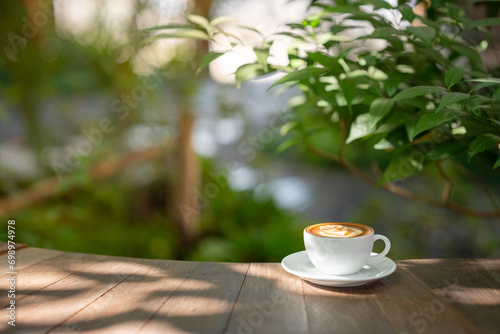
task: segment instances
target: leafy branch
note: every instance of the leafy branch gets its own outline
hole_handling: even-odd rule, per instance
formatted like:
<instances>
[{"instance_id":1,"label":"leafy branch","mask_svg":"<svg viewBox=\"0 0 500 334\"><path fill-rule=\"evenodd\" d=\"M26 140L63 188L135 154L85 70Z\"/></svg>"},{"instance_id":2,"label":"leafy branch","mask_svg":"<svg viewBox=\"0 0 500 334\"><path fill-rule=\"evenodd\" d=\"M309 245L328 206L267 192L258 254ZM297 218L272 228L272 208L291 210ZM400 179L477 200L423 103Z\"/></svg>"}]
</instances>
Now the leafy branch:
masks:
<instances>
[{"instance_id":1,"label":"leafy branch","mask_svg":"<svg viewBox=\"0 0 500 334\"><path fill-rule=\"evenodd\" d=\"M262 46L254 49L256 62L240 66L235 73L237 87L243 82L274 71L284 73L270 88L280 85L298 87L303 100L290 106L290 122L283 125L282 134L292 137L279 147L280 151L302 142L312 152L324 158L337 163L367 182L409 199L423 202L469 215L481 217L500 217L500 211L482 212L453 203L453 193L456 183L443 168L442 163L448 161L450 168L472 170L473 165L481 164L493 169L500 168L500 78L494 77L485 69L480 55L490 37L488 27L500 25L500 18L493 17L475 21L468 19L460 6L448 2L431 8L434 14L430 17L417 16L407 4L401 4L394 7L383 1L357 1L340 1L330 4L312 2L320 11L300 22L288 24L288 29L262 41ZM393 183L424 172L431 165L435 165L444 183L443 198L439 200L416 194ZM233 46L243 42L236 36L225 32L217 25L230 20L225 18L218 21L190 16L191 26L183 28L175 27L158 27L153 29L185 29L185 33L169 32L171 37L191 37L211 40L220 33L235 42ZM376 168L384 170L378 178L368 175L348 158L353 151L363 151L368 158L383 155L384 161ZM278 37L289 39L287 66L270 63L271 49ZM322 143L319 147L311 142L310 136L322 132L334 133L336 144ZM199 72L224 53L206 53L200 64ZM470 30L482 35L484 39L474 40L469 36ZM359 26L367 27L365 31L352 35ZM379 9L389 10L392 15L384 15ZM368 48L369 43L378 45L377 49ZM169 37L162 33L151 38ZM477 178L469 176L469 180L476 182ZM411 25L416 20L422 24Z\"/></svg>"}]
</instances>

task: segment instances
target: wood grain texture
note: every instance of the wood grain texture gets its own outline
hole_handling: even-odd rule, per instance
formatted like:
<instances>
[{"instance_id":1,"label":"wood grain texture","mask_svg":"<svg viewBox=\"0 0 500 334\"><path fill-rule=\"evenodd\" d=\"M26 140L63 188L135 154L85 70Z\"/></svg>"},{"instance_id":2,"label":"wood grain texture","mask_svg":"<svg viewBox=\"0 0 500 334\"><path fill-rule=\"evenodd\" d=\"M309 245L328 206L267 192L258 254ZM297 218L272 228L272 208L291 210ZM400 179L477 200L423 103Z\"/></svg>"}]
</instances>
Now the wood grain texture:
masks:
<instances>
[{"instance_id":1,"label":"wood grain texture","mask_svg":"<svg viewBox=\"0 0 500 334\"><path fill-rule=\"evenodd\" d=\"M302 279L285 272L278 263L252 263L249 269L227 327L224 333L230 334L235 333L307 333L308 327L302 290Z\"/></svg>"},{"instance_id":2,"label":"wood grain texture","mask_svg":"<svg viewBox=\"0 0 500 334\"><path fill-rule=\"evenodd\" d=\"M385 318L380 314L379 309L365 286L334 288L318 286L307 282L303 282L303 290L310 333L367 333L367 322L369 318L369 330L373 333L390 333L391 329Z\"/></svg>"},{"instance_id":3,"label":"wood grain texture","mask_svg":"<svg viewBox=\"0 0 500 334\"><path fill-rule=\"evenodd\" d=\"M178 288L175 292L148 321L138 333L222 333L229 318L245 277L249 264L239 263L217 263L203 262L194 271Z\"/></svg>"},{"instance_id":4,"label":"wood grain texture","mask_svg":"<svg viewBox=\"0 0 500 334\"><path fill-rule=\"evenodd\" d=\"M488 259L482 258L484 259L476 259L476 263L477 262L497 281L500 282L500 259Z\"/></svg>"},{"instance_id":5,"label":"wood grain texture","mask_svg":"<svg viewBox=\"0 0 500 334\"><path fill-rule=\"evenodd\" d=\"M138 259L134 261L125 258L109 257L103 260L101 256L79 254L84 256L92 257L99 262L86 266L84 271L77 271L21 299L16 301L17 310L16 331L21 333L46 332L61 323L137 271L144 266L144 260ZM0 322L0 331L5 330L8 325L4 322ZM56 267L51 265L47 269L52 270Z\"/></svg>"},{"instance_id":6,"label":"wood grain texture","mask_svg":"<svg viewBox=\"0 0 500 334\"><path fill-rule=\"evenodd\" d=\"M476 333L477 329L443 298L437 294L406 268L398 266L398 268L392 275L368 285L367 288L380 310L380 312L391 326L394 333L451 333L455 334L464 333Z\"/></svg>"},{"instance_id":7,"label":"wood grain texture","mask_svg":"<svg viewBox=\"0 0 500 334\"><path fill-rule=\"evenodd\" d=\"M482 333L497 333L500 326L499 316L500 312L500 282L496 281L485 268L476 261L472 259L431 259L427 260L410 260L402 261L402 266L406 267L428 286L438 295L447 301L466 318L478 328Z\"/></svg>"},{"instance_id":8,"label":"wood grain texture","mask_svg":"<svg viewBox=\"0 0 500 334\"><path fill-rule=\"evenodd\" d=\"M136 333L148 320L173 294L199 264L197 262L163 261L145 260L145 266L121 282L51 331L49 333L66 333L70 330L75 332L96 333Z\"/></svg>"},{"instance_id":9,"label":"wood grain texture","mask_svg":"<svg viewBox=\"0 0 500 334\"><path fill-rule=\"evenodd\" d=\"M61 253L54 257L50 257L25 268L17 270L16 291L16 300L19 301L28 296L58 281L67 277L100 260L103 256L92 255L77 253ZM7 306L9 302L8 294L2 289L0 289L0 307Z\"/></svg>"},{"instance_id":10,"label":"wood grain texture","mask_svg":"<svg viewBox=\"0 0 500 334\"><path fill-rule=\"evenodd\" d=\"M6 242L0 241L0 255L4 254L8 252L8 242ZM27 247L25 244L17 243L15 244L16 248L16 251L20 250Z\"/></svg>"},{"instance_id":11,"label":"wood grain texture","mask_svg":"<svg viewBox=\"0 0 500 334\"><path fill-rule=\"evenodd\" d=\"M48 258L63 254L63 252L53 250L37 248L24 248L20 250L17 250L15 255L16 259L15 267L17 272L18 271L33 264L44 260ZM10 270L8 261L7 254L2 254L4 255L0 255L0 275L4 275Z\"/></svg>"},{"instance_id":12,"label":"wood grain texture","mask_svg":"<svg viewBox=\"0 0 500 334\"><path fill-rule=\"evenodd\" d=\"M314 285L286 272L276 263L218 263L138 259L63 252L32 248L16 251L16 328L9 327L6 321L0 323L0 332L39 333L129 333L331 333L393 333L398 334L421 333L497 333L500 326L500 259L403 260L397 262L398 268L392 275L364 286L345 288L328 288ZM12 299L7 297L7 285L0 286L0 317L7 319L6 306ZM0 255L0 261L6 261L7 255ZM0 269L8 268L2 263ZM5 273L0 278L7 279Z\"/></svg>"}]
</instances>

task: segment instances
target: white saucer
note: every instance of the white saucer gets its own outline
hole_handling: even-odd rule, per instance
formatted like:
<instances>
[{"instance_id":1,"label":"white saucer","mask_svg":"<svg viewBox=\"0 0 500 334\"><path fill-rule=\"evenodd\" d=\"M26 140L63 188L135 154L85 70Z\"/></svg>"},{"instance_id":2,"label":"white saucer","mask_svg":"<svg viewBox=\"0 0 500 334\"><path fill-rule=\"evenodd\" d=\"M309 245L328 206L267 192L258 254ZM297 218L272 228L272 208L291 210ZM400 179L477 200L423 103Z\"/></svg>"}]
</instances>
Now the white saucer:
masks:
<instances>
[{"instance_id":1,"label":"white saucer","mask_svg":"<svg viewBox=\"0 0 500 334\"><path fill-rule=\"evenodd\" d=\"M351 275L341 276L328 275L317 270L311 262L305 250L288 255L281 262L282 267L288 272L312 283L324 286L337 287L349 287L361 285L374 281L392 274L396 269L396 265L394 261L386 257L368 261L359 272Z\"/></svg>"}]
</instances>

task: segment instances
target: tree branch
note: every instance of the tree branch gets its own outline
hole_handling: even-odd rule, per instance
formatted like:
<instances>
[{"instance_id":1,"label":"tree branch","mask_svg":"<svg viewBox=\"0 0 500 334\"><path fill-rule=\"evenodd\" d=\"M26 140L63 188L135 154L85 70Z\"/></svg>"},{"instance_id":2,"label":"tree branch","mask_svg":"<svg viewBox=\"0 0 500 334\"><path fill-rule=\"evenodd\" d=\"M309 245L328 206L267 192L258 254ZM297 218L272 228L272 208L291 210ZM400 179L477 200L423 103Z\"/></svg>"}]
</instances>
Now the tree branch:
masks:
<instances>
[{"instance_id":1,"label":"tree branch","mask_svg":"<svg viewBox=\"0 0 500 334\"><path fill-rule=\"evenodd\" d=\"M47 199L59 193L58 184L60 182L56 176L36 183L33 187L23 190L0 199L0 216L12 214L13 212L18 211ZM127 154L117 160L109 161L97 164L90 169L90 178L95 181L107 178L113 175L131 165L155 158L165 154L166 147L154 146L156 147L150 147L140 151Z\"/></svg>"},{"instance_id":2,"label":"tree branch","mask_svg":"<svg viewBox=\"0 0 500 334\"><path fill-rule=\"evenodd\" d=\"M414 192L390 183L383 183L380 187L390 192L408 199L447 209L471 216L482 218L496 218L500 217L500 212L496 211L492 212L484 212L461 206L454 204L449 201L440 201L413 193ZM377 184L377 180L373 178L343 158L317 148L308 143L307 144L307 148L314 153L327 159L338 163L355 175L366 182L374 186Z\"/></svg>"},{"instance_id":3,"label":"tree branch","mask_svg":"<svg viewBox=\"0 0 500 334\"><path fill-rule=\"evenodd\" d=\"M443 201L449 205L450 203L451 205L451 199L450 197L452 188L454 184L454 183L447 175L444 171L441 164L442 160L437 160L436 165L440 174L445 180L445 184L443 189L442 198L443 196Z\"/></svg>"}]
</instances>

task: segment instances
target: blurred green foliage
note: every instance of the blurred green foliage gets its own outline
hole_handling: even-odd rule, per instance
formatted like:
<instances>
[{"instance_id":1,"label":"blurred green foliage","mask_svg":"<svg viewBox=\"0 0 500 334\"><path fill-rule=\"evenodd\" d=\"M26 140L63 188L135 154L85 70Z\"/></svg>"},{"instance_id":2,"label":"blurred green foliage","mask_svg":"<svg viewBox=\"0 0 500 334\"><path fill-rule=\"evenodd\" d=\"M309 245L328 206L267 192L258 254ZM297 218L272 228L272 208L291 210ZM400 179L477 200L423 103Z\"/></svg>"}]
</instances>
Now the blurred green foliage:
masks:
<instances>
[{"instance_id":1,"label":"blurred green foliage","mask_svg":"<svg viewBox=\"0 0 500 334\"><path fill-rule=\"evenodd\" d=\"M163 187L168 181L164 172L153 184L143 187L132 186L122 174L98 184L89 183L85 186L15 214L18 229L17 240L32 246L78 252L147 258L182 259L209 261L279 261L288 254L303 248L302 241L302 230L307 223L304 219L278 209L271 198L257 199L253 190L237 192L231 190L224 178L220 178L218 192L204 209L200 223L200 236L193 248L187 248L180 244L176 227L170 222L163 212L166 194ZM204 180L211 182L209 173L215 169L209 161L204 161ZM0 233L0 238L5 239L6 235ZM160 163L152 163L159 167Z\"/></svg>"},{"instance_id":2,"label":"blurred green foliage","mask_svg":"<svg viewBox=\"0 0 500 334\"><path fill-rule=\"evenodd\" d=\"M400 1L394 6L384 1L352 1L339 0L327 2L313 1L311 7L316 11L302 21L287 24L288 28L271 36L262 36L262 44L254 48L255 60L238 68L235 74L236 85L263 75L275 72L282 74L269 88L282 85L299 91L291 103L289 122L283 125L281 134L290 136L277 148L280 152L294 145L300 145L325 158L335 162L374 185L404 196L414 201L418 200L474 216L499 218L500 214L495 199L491 200L490 209L483 212L455 202L455 193L450 190L457 181L476 182L484 176L488 177L486 184L498 189L498 172L483 172L485 168L497 169L500 165L500 81L497 68L489 69L484 65L481 56L490 43L497 43L488 29L499 27L498 6L489 7L489 17L476 20L469 18L464 7L468 3L442 2L430 2L429 16L417 15L406 1ZM402 181L433 167L438 168L447 184L442 201L426 195L412 193L395 185L393 181ZM192 38L209 39L221 34L239 46L238 37L220 30L216 20L209 22L197 17L192 26L175 27L176 34L187 30ZM273 47L280 44L284 35L289 39L286 64L270 62ZM200 65L200 69L232 49L225 52L207 53ZM172 27L160 26L155 29L168 32L155 35L149 38L171 38ZM366 172L362 165L368 162L382 175ZM462 171L462 177L452 179L447 175ZM495 198L495 190L488 195Z\"/></svg>"},{"instance_id":3,"label":"blurred green foliage","mask_svg":"<svg viewBox=\"0 0 500 334\"><path fill-rule=\"evenodd\" d=\"M135 87L141 87L144 77L135 74L132 63L143 46L133 41L138 36L128 27L121 27L129 32L127 45L117 45L105 25L105 17L98 18L91 31L80 35L62 34L56 31L51 2L43 1L43 7L34 7L35 12L47 18L47 23L36 28L36 34L28 36L26 26L32 24L30 8L20 1L13 4L0 3L2 42L6 56L0 58L0 79L2 114L2 124L8 126L15 120L21 119L26 137L4 138L5 142L17 141L37 156L36 167L40 169L36 176L26 179L7 169L1 171L0 195L6 197L18 191L31 188L39 181L54 176L53 159L47 154L52 148L65 149L71 137L96 127L97 122L108 113L115 130L110 134L104 135L101 143L93 147L91 154L77 156L78 165L65 174L58 183L56 195L41 203L33 205L13 214L19 227L16 241L30 246L50 248L68 251L151 258L168 258L231 261L251 260L278 261L289 252L301 248L301 224L297 225L297 218L278 209L270 198L263 202L255 200L252 191L234 192L225 184L202 212L200 224L200 237L189 247L179 241L177 228L169 214L175 207L166 207L172 186L172 176L162 158L142 163L156 171L152 182L141 185L131 183L126 172L102 181L93 181L89 173L95 164L127 153L127 132L137 124L164 125L174 133L182 98L191 99L197 90L198 80L185 74L197 65L193 61L193 44L188 40L181 41L174 51L178 54L160 71L165 83L153 91L148 91L147 100L138 102L136 107L130 106L130 113L123 120L108 111L117 99L125 105L125 99ZM86 110L84 114L77 115L78 103L100 98L99 110ZM134 4L135 12L128 23L135 27L139 14L153 5L138 1ZM44 53L44 40L53 42L51 60ZM137 48L128 57L118 60L121 51L128 46ZM210 161L204 161L203 180L214 168ZM63 126L56 129L46 123L46 119L57 119ZM152 110L159 105L164 108L159 115L152 115ZM0 232L0 239L5 240L6 235ZM142 166L131 166L129 171Z\"/></svg>"},{"instance_id":4,"label":"blurred green foliage","mask_svg":"<svg viewBox=\"0 0 500 334\"><path fill-rule=\"evenodd\" d=\"M94 164L129 152L126 135L137 125L163 126L175 136L179 113L185 102L177 101L184 97L193 98L201 80L185 74L195 72L196 46L192 41L181 39L174 52L176 56L156 70L165 81L136 106L123 122L115 122L116 130L105 137L89 156L80 157L80 164L59 183L57 195L42 203L25 208L13 214L9 219L16 219L17 241L32 246L71 251L136 257L220 261L279 261L288 254L303 249L302 228L315 222L299 213L280 209L272 199L258 196L254 190L233 191L225 179L221 180L217 193L201 211L199 235L189 247L179 241L177 228L168 213L177 208L167 206L173 183L169 163L174 157L163 157L132 166L108 179L95 182L88 176ZM92 31L80 36L58 33L53 20L43 28L43 35L55 48L52 54L43 54L44 44L36 38L13 39L11 33L23 38L23 17L30 17L22 2L0 2L0 31L1 45L16 47L15 52L0 58L0 122L7 127L14 124L12 119L21 120L26 138L4 138L0 145L13 141L35 153L39 172L36 176L23 178L11 170L0 170L0 197L7 197L20 190L29 189L40 180L55 176L48 152L65 147L69 141L109 112L112 102L142 83L144 76L134 73L134 58L144 46L137 31L137 20L143 10L151 10L149 1L135 1L134 14L124 29L130 39L122 45L116 45L102 21L95 24ZM449 214L414 203L403 204L396 213L391 198L375 196L348 214L350 220L375 226L378 231L389 236L393 242L393 259L441 256L500 256L498 223L462 216L450 216L457 224L450 224ZM305 134L312 145L334 152L342 144L338 126L332 122L333 110L324 111L339 101L328 98L326 106L319 97L330 83L316 80L321 75L319 71L289 81L307 88L309 98L296 101L292 108L300 117L283 132L285 139L297 139L298 128L307 127ZM386 151L371 149L383 138L380 134L366 133L365 137L353 141L343 157L364 167L375 161L382 166L390 164ZM289 145L274 141L261 151L256 162L272 160L270 152L283 151L283 158L301 162L305 168L311 164L331 167L336 165L312 153L303 145L297 145L294 150L288 150ZM369 83L371 79L361 76L352 78L353 82L340 85L337 90L351 92L346 95L353 106L350 114L349 103L335 106L352 124L356 124L356 117L370 112L374 97L358 99L352 85ZM261 49L256 49L258 64L238 73L238 81L272 69L267 63L268 45ZM454 189L454 199L460 203L469 203L476 192L473 185L465 181ZM220 170L215 159L202 159L201 189L211 181L211 172ZM409 145L404 126L383 134L389 142ZM421 79L438 68L433 76L440 85L445 72L422 55L427 60L421 64L427 70L419 73ZM130 176L143 167L155 171L150 182L133 183ZM79 98L85 101L102 100L98 110L85 110L83 115L76 112ZM294 57L294 66L303 61L312 67L319 61L330 61L319 54L309 54L309 58ZM443 181L438 171L428 167L424 172L428 179L426 184ZM479 166L477 170L493 185L496 181L492 169ZM311 20L293 27L309 34L315 23ZM224 118L234 113L238 106L224 107L222 101L219 112ZM417 47L425 48L425 42L415 34L411 40ZM58 129L46 124L46 118L58 119ZM366 67L378 61L375 55L368 54ZM446 168L453 178L464 177L455 169ZM339 42L330 33L326 42L336 46ZM201 59L201 65L206 65L218 55ZM423 96L435 102L444 95ZM133 48L128 57L119 56L127 48ZM399 80L408 79L411 75L401 71ZM497 155L491 147L481 154ZM385 91L397 84L386 81ZM483 92L493 93L492 87L483 86ZM0 240L6 240L6 234L0 230ZM416 59L406 58L404 62L417 63ZM382 70L395 64L383 63ZM191 24L196 24L196 17L191 16ZM209 27L205 21L198 21L202 26ZM397 92L393 91L387 98L392 98ZM463 145L471 145L469 137ZM350 65L359 66L346 58ZM221 23L212 21L213 27ZM216 28L211 33L221 33Z\"/></svg>"},{"instance_id":5,"label":"blurred green foliage","mask_svg":"<svg viewBox=\"0 0 500 334\"><path fill-rule=\"evenodd\" d=\"M308 224L306 218L278 209L270 196L256 196L254 190L235 192L231 190L226 180L221 183L219 194L211 200L201 219L201 231L202 239L197 248L188 258L195 260L242 261L248 262L253 261L280 261L285 256L303 248L302 233L303 228Z\"/></svg>"}]
</instances>

